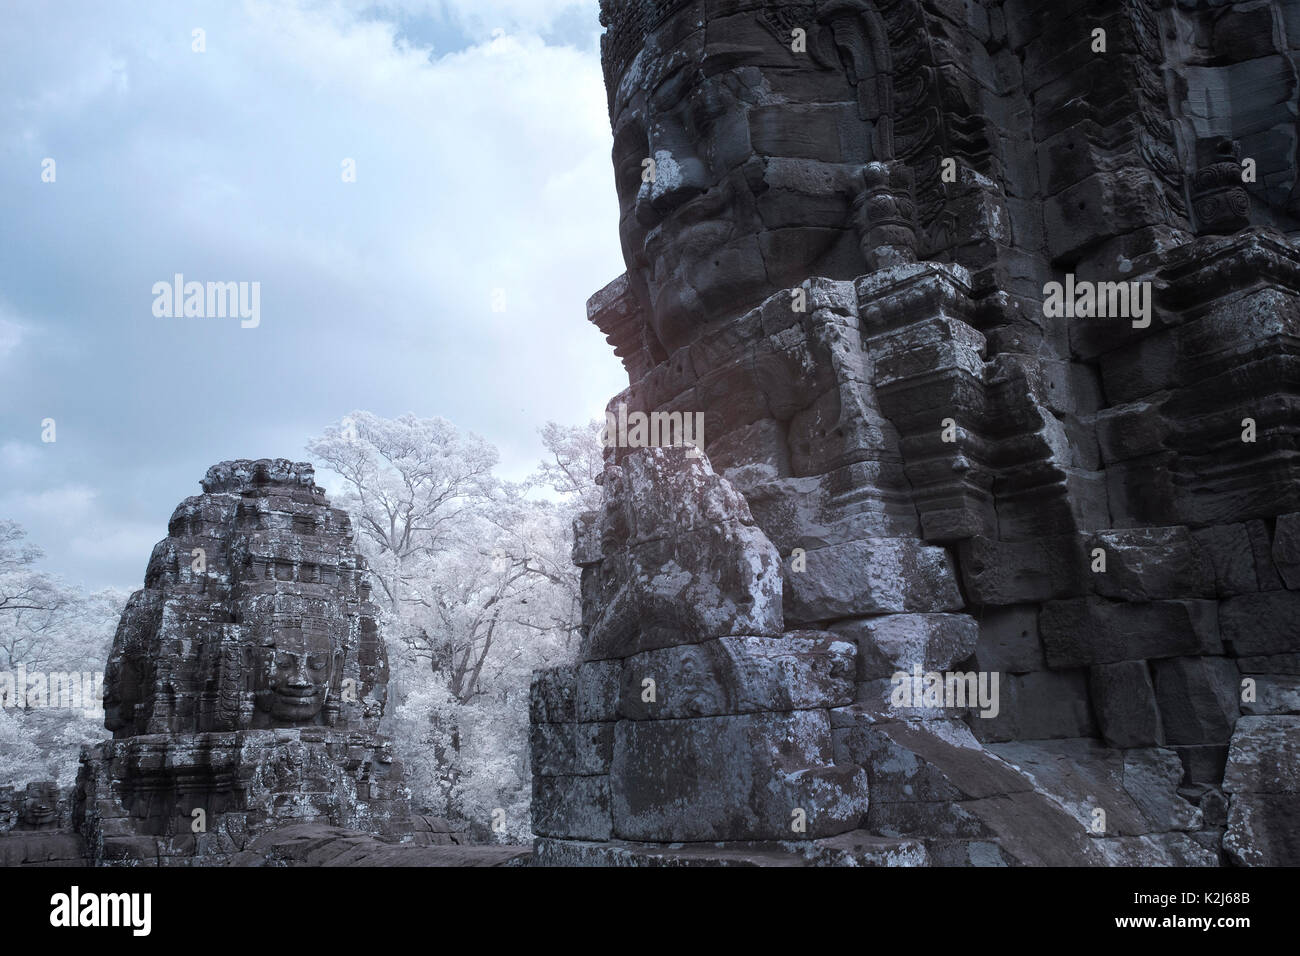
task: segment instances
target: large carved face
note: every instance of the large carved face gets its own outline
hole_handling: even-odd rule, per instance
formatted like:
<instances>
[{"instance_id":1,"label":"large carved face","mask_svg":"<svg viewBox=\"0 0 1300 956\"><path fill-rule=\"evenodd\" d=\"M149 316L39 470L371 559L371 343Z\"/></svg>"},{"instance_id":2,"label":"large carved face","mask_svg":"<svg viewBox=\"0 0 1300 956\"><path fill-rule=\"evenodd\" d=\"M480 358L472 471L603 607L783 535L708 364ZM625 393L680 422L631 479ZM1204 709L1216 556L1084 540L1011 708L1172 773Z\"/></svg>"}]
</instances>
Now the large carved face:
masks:
<instances>
[{"instance_id":1,"label":"large carved face","mask_svg":"<svg viewBox=\"0 0 1300 956\"><path fill-rule=\"evenodd\" d=\"M311 627L282 627L277 629L271 641L261 648L264 688L258 695L259 708L269 712L274 722L286 724L314 723L325 702L333 674L333 650L328 634Z\"/></svg>"},{"instance_id":2,"label":"large carved face","mask_svg":"<svg viewBox=\"0 0 1300 956\"><path fill-rule=\"evenodd\" d=\"M812 4L757 3L743 13L706 19L706 0L687 4L648 36L636 59L624 69L613 97L614 164L621 209L620 233L630 281L650 313L650 323L667 352L688 342L696 328L713 320L733 316L780 289L792 287L811 274L848 278L864 272L851 212L863 165L873 159L871 110L860 104L859 91L841 65L840 48L850 49L863 32L853 22L838 28L816 23ZM792 27L806 30L808 53L792 52ZM655 160L653 182L645 182L645 159ZM859 72L870 69L869 56L856 64Z\"/></svg>"}]
</instances>

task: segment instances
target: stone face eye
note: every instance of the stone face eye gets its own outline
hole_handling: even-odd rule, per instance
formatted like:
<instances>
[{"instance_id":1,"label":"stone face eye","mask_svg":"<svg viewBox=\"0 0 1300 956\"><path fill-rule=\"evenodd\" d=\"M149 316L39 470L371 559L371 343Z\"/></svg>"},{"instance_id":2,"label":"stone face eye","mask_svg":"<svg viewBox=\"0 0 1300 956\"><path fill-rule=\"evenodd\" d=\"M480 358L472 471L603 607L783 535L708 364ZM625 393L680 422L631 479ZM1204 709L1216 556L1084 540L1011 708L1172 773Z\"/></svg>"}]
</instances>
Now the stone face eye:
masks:
<instances>
[{"instance_id":1,"label":"stone face eye","mask_svg":"<svg viewBox=\"0 0 1300 956\"><path fill-rule=\"evenodd\" d=\"M649 107L652 115L674 110L692 89L692 77L693 67L688 64L677 69L660 81L650 98Z\"/></svg>"},{"instance_id":2,"label":"stone face eye","mask_svg":"<svg viewBox=\"0 0 1300 956\"><path fill-rule=\"evenodd\" d=\"M621 129L617 135L613 153L615 166L616 188L621 200L628 201L636 195L641 186L644 167L642 162L649 157L649 148L647 136L643 127L638 123L631 123Z\"/></svg>"}]
</instances>

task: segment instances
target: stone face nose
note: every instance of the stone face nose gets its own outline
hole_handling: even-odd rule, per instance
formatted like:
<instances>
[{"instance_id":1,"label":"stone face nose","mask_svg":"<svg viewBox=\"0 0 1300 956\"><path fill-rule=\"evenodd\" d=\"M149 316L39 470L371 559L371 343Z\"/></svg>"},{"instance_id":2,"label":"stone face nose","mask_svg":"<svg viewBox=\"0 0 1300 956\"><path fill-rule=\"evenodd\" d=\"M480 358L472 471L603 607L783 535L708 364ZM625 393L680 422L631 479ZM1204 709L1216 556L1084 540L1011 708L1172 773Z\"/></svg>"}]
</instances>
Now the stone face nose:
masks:
<instances>
[{"instance_id":1,"label":"stone face nose","mask_svg":"<svg viewBox=\"0 0 1300 956\"><path fill-rule=\"evenodd\" d=\"M666 149L658 149L650 158L654 159L653 176L649 182L643 182L637 196L635 211L638 223L649 230L658 225L675 210L706 191L709 186L706 165L695 156L679 150L677 155Z\"/></svg>"},{"instance_id":2,"label":"stone face nose","mask_svg":"<svg viewBox=\"0 0 1300 956\"><path fill-rule=\"evenodd\" d=\"M307 665L305 655L294 655L292 659L293 663L290 671L287 686L294 689L308 688L312 686L307 674Z\"/></svg>"}]
</instances>

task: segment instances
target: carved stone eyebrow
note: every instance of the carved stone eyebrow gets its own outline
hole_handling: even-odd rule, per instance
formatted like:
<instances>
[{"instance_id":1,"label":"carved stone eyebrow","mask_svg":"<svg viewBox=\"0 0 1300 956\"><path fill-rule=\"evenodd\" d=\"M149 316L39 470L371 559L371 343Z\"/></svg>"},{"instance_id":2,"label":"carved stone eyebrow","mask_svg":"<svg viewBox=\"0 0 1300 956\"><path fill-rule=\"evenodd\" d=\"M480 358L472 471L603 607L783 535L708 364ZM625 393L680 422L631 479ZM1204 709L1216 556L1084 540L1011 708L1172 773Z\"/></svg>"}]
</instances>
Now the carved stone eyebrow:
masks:
<instances>
[{"instance_id":1,"label":"carved stone eyebrow","mask_svg":"<svg viewBox=\"0 0 1300 956\"><path fill-rule=\"evenodd\" d=\"M652 110L666 110L675 106L691 92L697 64L692 62L683 62L668 71L655 82L649 94L648 103Z\"/></svg>"},{"instance_id":2,"label":"carved stone eyebrow","mask_svg":"<svg viewBox=\"0 0 1300 956\"><path fill-rule=\"evenodd\" d=\"M749 66L767 69L776 68L790 68L790 62L770 47L746 43L732 43L716 41L708 44L698 65L703 76L709 77L725 71Z\"/></svg>"}]
</instances>

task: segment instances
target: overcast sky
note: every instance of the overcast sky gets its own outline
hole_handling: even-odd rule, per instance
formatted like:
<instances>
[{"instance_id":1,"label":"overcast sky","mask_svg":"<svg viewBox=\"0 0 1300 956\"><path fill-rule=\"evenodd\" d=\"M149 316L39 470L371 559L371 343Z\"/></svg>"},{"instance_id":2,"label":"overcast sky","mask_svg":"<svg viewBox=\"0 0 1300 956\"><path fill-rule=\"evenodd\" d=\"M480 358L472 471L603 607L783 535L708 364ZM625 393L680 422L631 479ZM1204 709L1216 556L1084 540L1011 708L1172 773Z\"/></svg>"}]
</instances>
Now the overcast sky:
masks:
<instances>
[{"instance_id":1,"label":"overcast sky","mask_svg":"<svg viewBox=\"0 0 1300 956\"><path fill-rule=\"evenodd\" d=\"M595 0L405 0L389 3L247 0L120 2L61 1L6 4L0 49L0 518L16 518L48 555L42 566L82 586L135 588L172 511L217 460L244 457L307 458L305 442L354 409L444 417L498 445L507 477L521 477L543 456L536 430L548 420L574 424L595 417L627 380L600 332L585 321L585 299L622 271ZM243 329L238 318L155 318L153 285L178 273L190 281L260 282L260 326ZM55 419L56 441L43 444L41 422ZM343 182L343 160L355 160L356 183ZM41 182L46 158L54 159L55 182ZM194 29L202 29L206 52L194 52Z\"/></svg>"}]
</instances>

